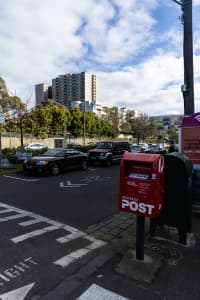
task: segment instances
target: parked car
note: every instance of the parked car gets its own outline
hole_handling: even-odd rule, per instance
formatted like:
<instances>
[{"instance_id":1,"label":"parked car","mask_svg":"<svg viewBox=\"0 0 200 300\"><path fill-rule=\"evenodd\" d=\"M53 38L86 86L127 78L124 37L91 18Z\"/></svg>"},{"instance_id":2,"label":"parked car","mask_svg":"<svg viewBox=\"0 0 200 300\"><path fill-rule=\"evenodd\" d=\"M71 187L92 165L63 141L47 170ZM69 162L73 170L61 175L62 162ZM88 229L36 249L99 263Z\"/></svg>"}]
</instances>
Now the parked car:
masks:
<instances>
[{"instance_id":1,"label":"parked car","mask_svg":"<svg viewBox=\"0 0 200 300\"><path fill-rule=\"evenodd\" d=\"M135 144L134 144L130 146L131 150L131 152L141 153L145 151L144 150L143 146Z\"/></svg>"},{"instance_id":2,"label":"parked car","mask_svg":"<svg viewBox=\"0 0 200 300\"><path fill-rule=\"evenodd\" d=\"M148 144L146 143L139 143L139 147L140 145L144 151L148 149Z\"/></svg>"},{"instance_id":3,"label":"parked car","mask_svg":"<svg viewBox=\"0 0 200 300\"><path fill-rule=\"evenodd\" d=\"M119 162L121 159L125 151L131 151L129 142L128 141L113 140L109 141L102 141L97 144L96 148L89 150L88 153L89 163L92 164L96 162L102 163L109 167L110 166L111 166L113 162Z\"/></svg>"},{"instance_id":4,"label":"parked car","mask_svg":"<svg viewBox=\"0 0 200 300\"><path fill-rule=\"evenodd\" d=\"M25 144L24 147L25 150L41 150L45 148L48 148L47 145L46 145L42 143L32 143L28 144Z\"/></svg>"},{"instance_id":5,"label":"parked car","mask_svg":"<svg viewBox=\"0 0 200 300\"><path fill-rule=\"evenodd\" d=\"M166 154L166 150L158 145L159 144L153 144L149 145L149 146L147 150L145 150L145 153L160 154Z\"/></svg>"},{"instance_id":6,"label":"parked car","mask_svg":"<svg viewBox=\"0 0 200 300\"><path fill-rule=\"evenodd\" d=\"M79 168L83 170L86 170L88 166L88 158L87 154L81 152L75 149L69 149L55 148L53 149L49 149L44 153L40 156L36 156L24 161L24 171L30 172L34 172L35 171L39 173L43 173L46 172L50 173L54 175L58 175L60 172L72 169Z\"/></svg>"},{"instance_id":7,"label":"parked car","mask_svg":"<svg viewBox=\"0 0 200 300\"><path fill-rule=\"evenodd\" d=\"M68 148L77 148L81 147L81 144L80 144L73 142L69 142L67 145Z\"/></svg>"}]
</instances>

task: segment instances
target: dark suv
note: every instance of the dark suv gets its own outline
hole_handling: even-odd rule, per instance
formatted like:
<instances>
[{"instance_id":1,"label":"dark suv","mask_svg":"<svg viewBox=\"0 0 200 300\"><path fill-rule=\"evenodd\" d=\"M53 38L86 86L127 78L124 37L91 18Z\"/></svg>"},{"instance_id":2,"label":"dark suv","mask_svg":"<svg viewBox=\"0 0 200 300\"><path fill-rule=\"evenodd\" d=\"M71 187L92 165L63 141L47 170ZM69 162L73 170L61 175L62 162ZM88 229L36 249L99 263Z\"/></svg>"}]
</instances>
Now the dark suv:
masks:
<instances>
[{"instance_id":1,"label":"dark suv","mask_svg":"<svg viewBox=\"0 0 200 300\"><path fill-rule=\"evenodd\" d=\"M89 150L88 154L89 162L91 165L96 162L103 163L107 166L111 166L113 162L119 162L121 159L125 151L131 151L130 148L130 144L126 141L120 141L113 140L109 141L102 141L98 143L95 149L93 149Z\"/></svg>"}]
</instances>

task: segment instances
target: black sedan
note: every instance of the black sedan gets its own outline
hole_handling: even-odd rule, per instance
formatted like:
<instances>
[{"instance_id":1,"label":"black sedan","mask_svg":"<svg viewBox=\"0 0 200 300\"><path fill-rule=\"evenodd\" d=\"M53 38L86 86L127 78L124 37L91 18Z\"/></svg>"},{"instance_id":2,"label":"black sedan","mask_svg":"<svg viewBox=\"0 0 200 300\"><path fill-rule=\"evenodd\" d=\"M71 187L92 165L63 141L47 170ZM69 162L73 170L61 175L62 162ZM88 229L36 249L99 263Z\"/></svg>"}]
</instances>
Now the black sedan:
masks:
<instances>
[{"instance_id":1,"label":"black sedan","mask_svg":"<svg viewBox=\"0 0 200 300\"><path fill-rule=\"evenodd\" d=\"M47 172L57 176L60 172L78 168L84 170L86 170L88 166L88 158L87 154L81 152L75 149L69 149L55 148L53 149L49 149L44 153L40 156L36 156L24 161L24 165L23 165L25 173L26 172L34 172L43 173Z\"/></svg>"}]
</instances>

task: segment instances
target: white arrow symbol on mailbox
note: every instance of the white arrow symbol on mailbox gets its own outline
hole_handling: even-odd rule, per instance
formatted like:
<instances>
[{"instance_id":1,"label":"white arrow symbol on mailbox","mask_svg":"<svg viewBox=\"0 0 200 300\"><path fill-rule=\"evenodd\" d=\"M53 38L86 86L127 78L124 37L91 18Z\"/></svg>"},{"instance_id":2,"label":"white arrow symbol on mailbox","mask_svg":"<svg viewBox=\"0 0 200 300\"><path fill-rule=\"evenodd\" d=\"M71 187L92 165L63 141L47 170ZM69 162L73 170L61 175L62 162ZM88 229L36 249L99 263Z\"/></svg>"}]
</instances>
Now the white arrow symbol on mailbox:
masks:
<instances>
[{"instance_id":1,"label":"white arrow symbol on mailbox","mask_svg":"<svg viewBox=\"0 0 200 300\"><path fill-rule=\"evenodd\" d=\"M35 284L36 283L32 283L28 285L22 287L9 292L5 293L1 295L0 294L0 299L3 300L23 300Z\"/></svg>"}]
</instances>

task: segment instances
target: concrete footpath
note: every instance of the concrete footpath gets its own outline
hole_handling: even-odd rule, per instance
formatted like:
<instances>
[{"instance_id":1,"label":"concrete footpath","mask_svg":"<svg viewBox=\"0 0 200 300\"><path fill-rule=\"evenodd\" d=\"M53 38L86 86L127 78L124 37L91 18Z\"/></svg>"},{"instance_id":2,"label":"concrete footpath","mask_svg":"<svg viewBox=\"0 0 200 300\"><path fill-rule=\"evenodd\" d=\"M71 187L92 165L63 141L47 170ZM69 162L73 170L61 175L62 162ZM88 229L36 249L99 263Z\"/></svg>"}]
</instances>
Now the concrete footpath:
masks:
<instances>
[{"instance_id":1,"label":"concrete footpath","mask_svg":"<svg viewBox=\"0 0 200 300\"><path fill-rule=\"evenodd\" d=\"M119 213L101 223L91 226L87 229L87 233L106 242L106 246L101 249L86 265L82 265L77 271L66 278L56 287L40 300L73 300L77 299L82 300L122 300L131 299L135 300L144 299L157 299L190 300L200 299L200 213L193 213L192 220L192 233L188 234L186 246L178 243L178 236L176 228L164 226L158 230L155 238L151 239L149 235L149 220L146 218L145 231L145 254L144 261L139 261L135 259L135 252L136 216L125 213Z\"/></svg>"}]
</instances>

